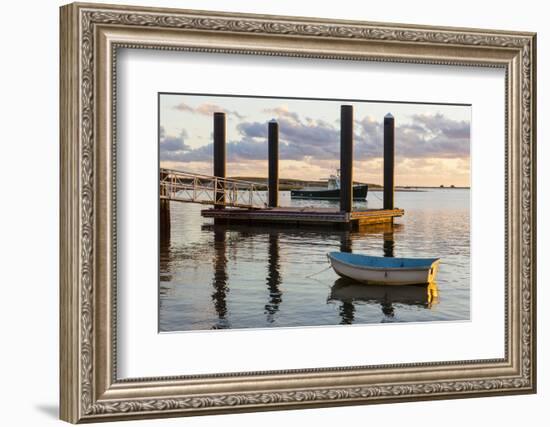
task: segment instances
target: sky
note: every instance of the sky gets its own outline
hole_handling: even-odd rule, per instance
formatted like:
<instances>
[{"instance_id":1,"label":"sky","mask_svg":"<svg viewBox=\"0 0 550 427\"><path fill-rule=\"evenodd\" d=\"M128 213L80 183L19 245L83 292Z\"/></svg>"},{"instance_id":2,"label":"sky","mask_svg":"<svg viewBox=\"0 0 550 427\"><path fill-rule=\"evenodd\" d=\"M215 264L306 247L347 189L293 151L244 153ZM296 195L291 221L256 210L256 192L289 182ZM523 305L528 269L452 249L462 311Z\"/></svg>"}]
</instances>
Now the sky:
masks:
<instances>
[{"instance_id":1,"label":"sky","mask_svg":"<svg viewBox=\"0 0 550 427\"><path fill-rule=\"evenodd\" d=\"M311 100L275 98L259 98L178 94L159 94L160 166L190 172L212 175L213 164L212 153L213 112L226 112L226 172L227 176L267 177L267 123L274 118L279 124L279 178L293 178L307 180L327 179L339 166L340 104L354 105L354 181L383 184L383 118L389 112L395 117L395 181L398 186L470 186L470 130L471 106L415 104L356 101Z\"/></svg>"}]
</instances>

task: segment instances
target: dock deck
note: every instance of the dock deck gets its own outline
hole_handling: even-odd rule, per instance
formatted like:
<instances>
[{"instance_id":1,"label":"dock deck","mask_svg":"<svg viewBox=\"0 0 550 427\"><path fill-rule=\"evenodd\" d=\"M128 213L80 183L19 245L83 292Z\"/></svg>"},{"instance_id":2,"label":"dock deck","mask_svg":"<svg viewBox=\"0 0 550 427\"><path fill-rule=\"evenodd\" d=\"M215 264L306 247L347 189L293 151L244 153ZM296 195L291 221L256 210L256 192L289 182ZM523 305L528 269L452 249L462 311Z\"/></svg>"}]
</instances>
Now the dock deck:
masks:
<instances>
[{"instance_id":1,"label":"dock deck","mask_svg":"<svg viewBox=\"0 0 550 427\"><path fill-rule=\"evenodd\" d=\"M274 224L286 224L292 226L320 225L341 228L355 228L364 225L387 223L392 223L394 218L404 216L404 209L373 209L355 210L350 213L333 208L299 207L278 207L274 208L250 209L230 208L201 210L201 216L208 218L214 218L216 224L223 223Z\"/></svg>"}]
</instances>

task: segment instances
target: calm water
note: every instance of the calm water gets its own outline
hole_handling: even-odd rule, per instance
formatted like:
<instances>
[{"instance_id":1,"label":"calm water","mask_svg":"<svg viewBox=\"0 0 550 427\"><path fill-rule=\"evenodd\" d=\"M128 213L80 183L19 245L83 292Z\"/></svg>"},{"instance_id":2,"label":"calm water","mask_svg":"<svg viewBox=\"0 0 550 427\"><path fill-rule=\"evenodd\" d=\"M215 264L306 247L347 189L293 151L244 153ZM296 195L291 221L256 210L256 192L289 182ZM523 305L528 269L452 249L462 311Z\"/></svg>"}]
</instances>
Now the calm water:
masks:
<instances>
[{"instance_id":1,"label":"calm water","mask_svg":"<svg viewBox=\"0 0 550 427\"><path fill-rule=\"evenodd\" d=\"M261 228L242 226L214 226L212 220L200 217L201 205L171 202L171 235L161 236L160 257L160 331L169 331L306 326L394 322L461 320L470 319L470 263L469 190L437 190L421 192L396 192L396 206L406 209L405 216L397 220L394 226L374 226L355 232L267 227ZM413 257L442 257L436 286L414 286L398 287L358 285L338 277L328 266L326 252L341 250L380 256ZM291 201L288 192L281 192L280 205L301 205L338 206L332 202ZM369 192L368 202L356 203L357 207L381 208L382 192Z\"/></svg>"}]
</instances>

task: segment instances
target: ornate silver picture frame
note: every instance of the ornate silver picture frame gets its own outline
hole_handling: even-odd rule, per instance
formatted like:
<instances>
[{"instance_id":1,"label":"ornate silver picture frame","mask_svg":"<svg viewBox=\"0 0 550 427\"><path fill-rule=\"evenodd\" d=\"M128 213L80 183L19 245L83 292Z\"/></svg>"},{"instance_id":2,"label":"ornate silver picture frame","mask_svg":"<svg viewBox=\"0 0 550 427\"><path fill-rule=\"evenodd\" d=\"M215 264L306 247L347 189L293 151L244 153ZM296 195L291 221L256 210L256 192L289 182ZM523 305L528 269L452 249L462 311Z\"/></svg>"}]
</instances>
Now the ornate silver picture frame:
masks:
<instances>
[{"instance_id":1,"label":"ornate silver picture frame","mask_svg":"<svg viewBox=\"0 0 550 427\"><path fill-rule=\"evenodd\" d=\"M61 203L60 208L60 418L71 423L299 408L530 393L536 392L536 145L536 35L531 33L346 21L76 3L61 7L60 68ZM337 367L122 379L117 374L117 268L116 149L116 70L117 48L306 58L500 68L504 71L505 124L503 145L505 152L505 199L504 224L504 326L504 358Z\"/></svg>"}]
</instances>

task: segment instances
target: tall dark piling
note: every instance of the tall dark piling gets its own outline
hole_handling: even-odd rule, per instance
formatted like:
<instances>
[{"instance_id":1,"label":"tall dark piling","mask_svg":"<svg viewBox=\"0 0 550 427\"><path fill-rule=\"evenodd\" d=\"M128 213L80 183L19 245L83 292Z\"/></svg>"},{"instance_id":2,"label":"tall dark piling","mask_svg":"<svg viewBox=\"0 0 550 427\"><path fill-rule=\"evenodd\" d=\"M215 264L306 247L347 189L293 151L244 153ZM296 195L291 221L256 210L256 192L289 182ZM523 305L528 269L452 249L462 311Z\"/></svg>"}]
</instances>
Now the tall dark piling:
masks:
<instances>
[{"instance_id":1,"label":"tall dark piling","mask_svg":"<svg viewBox=\"0 0 550 427\"><path fill-rule=\"evenodd\" d=\"M341 116L340 155L340 210L349 213L352 211L353 197L353 105L341 105Z\"/></svg>"},{"instance_id":2,"label":"tall dark piling","mask_svg":"<svg viewBox=\"0 0 550 427\"><path fill-rule=\"evenodd\" d=\"M213 125L214 129L213 134L213 175L220 178L226 178L226 115L222 112L214 112ZM220 209L224 208L225 199L224 184L223 182L218 182L215 197L216 203L215 208Z\"/></svg>"},{"instance_id":3,"label":"tall dark piling","mask_svg":"<svg viewBox=\"0 0 550 427\"><path fill-rule=\"evenodd\" d=\"M278 207L279 181L279 169L278 171L279 155L278 145L279 137L279 128L278 124L275 120L271 120L268 125L268 201L269 207Z\"/></svg>"},{"instance_id":4,"label":"tall dark piling","mask_svg":"<svg viewBox=\"0 0 550 427\"><path fill-rule=\"evenodd\" d=\"M394 173L395 151L394 122L394 118L392 114L388 113L384 118L384 183L383 206L384 209L394 209Z\"/></svg>"}]
</instances>

